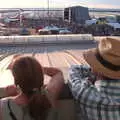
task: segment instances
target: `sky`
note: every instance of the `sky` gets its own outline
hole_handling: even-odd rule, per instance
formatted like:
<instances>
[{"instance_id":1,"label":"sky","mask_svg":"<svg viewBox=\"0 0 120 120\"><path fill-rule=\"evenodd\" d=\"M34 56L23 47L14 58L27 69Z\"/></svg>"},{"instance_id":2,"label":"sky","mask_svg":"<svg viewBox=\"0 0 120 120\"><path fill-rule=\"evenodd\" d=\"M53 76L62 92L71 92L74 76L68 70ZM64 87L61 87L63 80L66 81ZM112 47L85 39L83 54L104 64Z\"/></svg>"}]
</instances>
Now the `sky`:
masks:
<instances>
[{"instance_id":1,"label":"sky","mask_svg":"<svg viewBox=\"0 0 120 120\"><path fill-rule=\"evenodd\" d=\"M48 3L47 5L48 1L49 1L49 6L52 8L62 8L72 6L79 5L84 6L90 8L120 8L120 0L6 0L0 0L0 8L46 8L48 7Z\"/></svg>"}]
</instances>

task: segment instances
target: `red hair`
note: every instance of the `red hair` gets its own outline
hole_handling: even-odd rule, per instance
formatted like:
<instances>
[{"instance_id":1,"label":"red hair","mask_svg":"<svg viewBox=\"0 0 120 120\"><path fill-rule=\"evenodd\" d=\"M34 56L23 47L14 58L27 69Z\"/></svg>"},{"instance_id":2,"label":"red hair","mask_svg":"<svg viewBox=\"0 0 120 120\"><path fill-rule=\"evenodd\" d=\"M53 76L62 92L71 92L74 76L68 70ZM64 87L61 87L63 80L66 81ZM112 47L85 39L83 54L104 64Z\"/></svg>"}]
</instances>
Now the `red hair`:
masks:
<instances>
[{"instance_id":1,"label":"red hair","mask_svg":"<svg viewBox=\"0 0 120 120\"><path fill-rule=\"evenodd\" d=\"M44 80L43 71L42 67L38 61L32 57L26 56L19 56L21 57L17 57L12 64L12 68L11 69L14 77L15 83L17 86L18 84L24 94L27 96L29 101L28 106L30 114L33 118L37 119L41 118L40 119L44 120L47 115L48 111L48 110L51 106L51 105L45 94L44 95L41 91L41 88L43 88ZM35 91L36 90L38 91Z\"/></svg>"}]
</instances>

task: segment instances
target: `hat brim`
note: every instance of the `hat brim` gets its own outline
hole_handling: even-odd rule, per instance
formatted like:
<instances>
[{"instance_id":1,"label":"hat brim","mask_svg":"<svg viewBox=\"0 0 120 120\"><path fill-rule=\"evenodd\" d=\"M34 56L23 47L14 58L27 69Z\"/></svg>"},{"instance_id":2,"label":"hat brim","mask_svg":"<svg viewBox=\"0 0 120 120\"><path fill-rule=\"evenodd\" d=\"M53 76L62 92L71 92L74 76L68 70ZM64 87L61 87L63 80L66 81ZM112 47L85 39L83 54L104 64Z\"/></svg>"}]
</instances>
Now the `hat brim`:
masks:
<instances>
[{"instance_id":1,"label":"hat brim","mask_svg":"<svg viewBox=\"0 0 120 120\"><path fill-rule=\"evenodd\" d=\"M93 49L91 49L83 52L83 56L87 63L92 67L94 71L102 73L104 76L114 79L120 79L120 71L114 71L110 69L107 68L100 63L97 59L95 55L97 53L97 49L95 48Z\"/></svg>"}]
</instances>

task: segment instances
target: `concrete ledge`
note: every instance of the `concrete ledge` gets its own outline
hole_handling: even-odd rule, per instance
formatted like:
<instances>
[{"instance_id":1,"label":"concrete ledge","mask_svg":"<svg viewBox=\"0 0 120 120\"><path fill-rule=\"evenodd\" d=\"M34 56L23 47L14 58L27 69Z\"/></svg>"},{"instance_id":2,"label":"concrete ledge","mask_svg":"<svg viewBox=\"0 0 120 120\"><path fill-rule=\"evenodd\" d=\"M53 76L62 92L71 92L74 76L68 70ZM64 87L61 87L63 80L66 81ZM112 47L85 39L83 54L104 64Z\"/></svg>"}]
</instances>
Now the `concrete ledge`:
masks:
<instances>
[{"instance_id":1,"label":"concrete ledge","mask_svg":"<svg viewBox=\"0 0 120 120\"><path fill-rule=\"evenodd\" d=\"M90 34L71 34L69 35L42 35L26 36L0 36L0 44L26 44L41 43L69 43L80 42L84 43L83 42L85 43L88 42L92 42L94 39L92 35Z\"/></svg>"},{"instance_id":2,"label":"concrete ledge","mask_svg":"<svg viewBox=\"0 0 120 120\"><path fill-rule=\"evenodd\" d=\"M94 41L99 42L100 40L108 37L109 38L119 38L120 40L120 36L95 36L94 39Z\"/></svg>"}]
</instances>

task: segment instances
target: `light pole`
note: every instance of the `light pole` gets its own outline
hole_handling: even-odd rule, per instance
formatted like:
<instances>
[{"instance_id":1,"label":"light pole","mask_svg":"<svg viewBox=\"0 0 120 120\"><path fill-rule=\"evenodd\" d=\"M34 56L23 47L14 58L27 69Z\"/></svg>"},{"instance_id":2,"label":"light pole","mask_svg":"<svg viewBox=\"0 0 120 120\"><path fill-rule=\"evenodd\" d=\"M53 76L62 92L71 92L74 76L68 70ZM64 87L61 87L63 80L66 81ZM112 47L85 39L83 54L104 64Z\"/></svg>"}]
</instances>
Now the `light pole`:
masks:
<instances>
[{"instance_id":1,"label":"light pole","mask_svg":"<svg viewBox=\"0 0 120 120\"><path fill-rule=\"evenodd\" d=\"M49 16L49 0L47 1L48 7L48 27L50 23L49 19L50 21Z\"/></svg>"},{"instance_id":2,"label":"light pole","mask_svg":"<svg viewBox=\"0 0 120 120\"><path fill-rule=\"evenodd\" d=\"M23 15L22 17L22 11L24 10L20 9L19 10L19 15L20 23L20 27L23 27L23 23L22 19Z\"/></svg>"}]
</instances>

